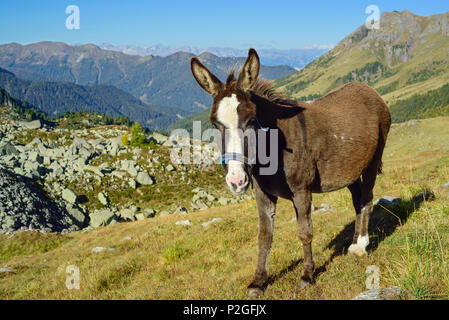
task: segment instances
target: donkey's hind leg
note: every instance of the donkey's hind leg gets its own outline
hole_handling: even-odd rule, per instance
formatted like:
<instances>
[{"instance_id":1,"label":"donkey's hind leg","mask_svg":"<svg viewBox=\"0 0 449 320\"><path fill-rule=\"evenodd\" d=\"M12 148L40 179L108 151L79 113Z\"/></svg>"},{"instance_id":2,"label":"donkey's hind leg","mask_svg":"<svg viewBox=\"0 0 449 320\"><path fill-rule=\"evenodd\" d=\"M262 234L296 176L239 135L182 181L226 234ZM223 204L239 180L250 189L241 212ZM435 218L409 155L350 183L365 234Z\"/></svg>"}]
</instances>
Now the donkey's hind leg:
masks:
<instances>
[{"instance_id":1,"label":"donkey's hind leg","mask_svg":"<svg viewBox=\"0 0 449 320\"><path fill-rule=\"evenodd\" d=\"M355 227L355 232L353 240L353 244L349 247L348 252L360 256L367 255L366 248L369 244L369 239L368 228L370 216L373 210L373 190L379 166L380 162L378 159L374 159L362 176L362 180L360 186L360 204L359 208L360 212L356 211L357 215ZM352 191L354 198L354 192Z\"/></svg>"},{"instance_id":2,"label":"donkey's hind leg","mask_svg":"<svg viewBox=\"0 0 449 320\"><path fill-rule=\"evenodd\" d=\"M267 194L257 187L256 190L256 198L259 214L259 229L258 240L259 246L258 261L254 279L248 287L248 297L251 299L260 298L263 294L268 276L267 266L268 264L268 258L271 247L273 237L274 225L274 220L277 198Z\"/></svg>"},{"instance_id":3,"label":"donkey's hind leg","mask_svg":"<svg viewBox=\"0 0 449 320\"><path fill-rule=\"evenodd\" d=\"M355 228L353 239L351 246L349 247L348 252L354 254L363 253L364 248L362 243L358 242L361 231L362 221L362 216L361 212L362 208L361 206L362 194L362 183L360 177L358 180L348 187L351 193L352 197L353 205L356 213Z\"/></svg>"}]
</instances>

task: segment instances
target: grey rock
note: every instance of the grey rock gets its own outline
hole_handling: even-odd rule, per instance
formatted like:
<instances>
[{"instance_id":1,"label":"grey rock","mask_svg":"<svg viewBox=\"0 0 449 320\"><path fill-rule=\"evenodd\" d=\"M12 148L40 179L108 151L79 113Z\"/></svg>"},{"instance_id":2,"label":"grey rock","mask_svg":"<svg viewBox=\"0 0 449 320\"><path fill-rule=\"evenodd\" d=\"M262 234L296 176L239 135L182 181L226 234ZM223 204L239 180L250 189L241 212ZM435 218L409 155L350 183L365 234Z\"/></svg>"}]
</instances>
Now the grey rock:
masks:
<instances>
[{"instance_id":1,"label":"grey rock","mask_svg":"<svg viewBox=\"0 0 449 320\"><path fill-rule=\"evenodd\" d=\"M43 164L43 158L38 152L34 151L33 151L29 153L28 158L29 161L36 162L40 164Z\"/></svg>"},{"instance_id":2,"label":"grey rock","mask_svg":"<svg viewBox=\"0 0 449 320\"><path fill-rule=\"evenodd\" d=\"M167 216L171 214L169 211L164 211L166 210L162 211L158 214L162 217L163 216Z\"/></svg>"},{"instance_id":3,"label":"grey rock","mask_svg":"<svg viewBox=\"0 0 449 320\"><path fill-rule=\"evenodd\" d=\"M205 190L199 187L196 188L195 187L192 191L192 193L197 193L202 190Z\"/></svg>"},{"instance_id":4,"label":"grey rock","mask_svg":"<svg viewBox=\"0 0 449 320\"><path fill-rule=\"evenodd\" d=\"M54 162L50 164L49 168L55 177L61 176L64 172L64 170L61 165L60 165L56 162Z\"/></svg>"},{"instance_id":5,"label":"grey rock","mask_svg":"<svg viewBox=\"0 0 449 320\"><path fill-rule=\"evenodd\" d=\"M13 145L9 142L4 143L0 144L0 156L13 155L19 155L19 152L14 145Z\"/></svg>"},{"instance_id":6,"label":"grey rock","mask_svg":"<svg viewBox=\"0 0 449 320\"><path fill-rule=\"evenodd\" d=\"M331 205L324 203L322 203L319 207L315 207L312 205L313 208L311 209L314 214L327 212L331 211L335 211L335 207L334 209Z\"/></svg>"},{"instance_id":7,"label":"grey rock","mask_svg":"<svg viewBox=\"0 0 449 320\"><path fill-rule=\"evenodd\" d=\"M208 227L209 225L217 223L222 221L222 219L220 218L214 218L210 221L202 223L203 228L204 227Z\"/></svg>"},{"instance_id":8,"label":"grey rock","mask_svg":"<svg viewBox=\"0 0 449 320\"><path fill-rule=\"evenodd\" d=\"M30 122L24 121L18 121L17 124L21 127L25 129L39 129L43 126L42 125L40 120L36 120L32 121L28 121Z\"/></svg>"},{"instance_id":9,"label":"grey rock","mask_svg":"<svg viewBox=\"0 0 449 320\"><path fill-rule=\"evenodd\" d=\"M128 180L128 182L129 186L133 189L136 189L137 188L137 184L135 180L131 178Z\"/></svg>"},{"instance_id":10,"label":"grey rock","mask_svg":"<svg viewBox=\"0 0 449 320\"><path fill-rule=\"evenodd\" d=\"M218 199L218 202L220 205L224 205L223 206L228 204L230 200L227 198L221 197Z\"/></svg>"},{"instance_id":11,"label":"grey rock","mask_svg":"<svg viewBox=\"0 0 449 320\"><path fill-rule=\"evenodd\" d=\"M101 201L99 202L105 206L109 205L109 201L110 202L108 197L107 196L107 195L102 192L99 192L97 196L99 201Z\"/></svg>"},{"instance_id":12,"label":"grey rock","mask_svg":"<svg viewBox=\"0 0 449 320\"><path fill-rule=\"evenodd\" d=\"M114 213L108 209L105 209L101 210L97 210L90 214L90 226L96 228L96 227L109 225L112 221L116 219L116 217Z\"/></svg>"},{"instance_id":13,"label":"grey rock","mask_svg":"<svg viewBox=\"0 0 449 320\"><path fill-rule=\"evenodd\" d=\"M184 221L179 221L175 223L176 225L185 226L190 226L192 225L190 221L191 220L182 220Z\"/></svg>"},{"instance_id":14,"label":"grey rock","mask_svg":"<svg viewBox=\"0 0 449 320\"><path fill-rule=\"evenodd\" d=\"M0 273L8 273L13 272L13 270L9 268L0 268Z\"/></svg>"},{"instance_id":15,"label":"grey rock","mask_svg":"<svg viewBox=\"0 0 449 320\"><path fill-rule=\"evenodd\" d=\"M138 212L137 207L133 206L132 207L124 209L123 209L119 212L119 216L126 220L130 221L134 221L136 218L137 210Z\"/></svg>"},{"instance_id":16,"label":"grey rock","mask_svg":"<svg viewBox=\"0 0 449 320\"><path fill-rule=\"evenodd\" d=\"M191 204L192 208L195 209L200 210L204 210L209 208L203 201L199 200Z\"/></svg>"},{"instance_id":17,"label":"grey rock","mask_svg":"<svg viewBox=\"0 0 449 320\"><path fill-rule=\"evenodd\" d=\"M64 189L62 192L62 198L69 203L74 204L76 204L78 196L77 198L77 196L74 192L69 189Z\"/></svg>"},{"instance_id":18,"label":"grey rock","mask_svg":"<svg viewBox=\"0 0 449 320\"><path fill-rule=\"evenodd\" d=\"M168 173L169 172L175 171L175 168L170 164L166 166L165 169Z\"/></svg>"},{"instance_id":19,"label":"grey rock","mask_svg":"<svg viewBox=\"0 0 449 320\"><path fill-rule=\"evenodd\" d=\"M95 166L89 165L84 167L84 170L88 170L93 172L95 174L100 177L104 177L105 176L101 168Z\"/></svg>"},{"instance_id":20,"label":"grey rock","mask_svg":"<svg viewBox=\"0 0 449 320\"><path fill-rule=\"evenodd\" d=\"M160 144L164 144L167 140L168 142L168 137L161 134L157 132L155 132L150 136L150 140L153 140L155 143Z\"/></svg>"},{"instance_id":21,"label":"grey rock","mask_svg":"<svg viewBox=\"0 0 449 320\"><path fill-rule=\"evenodd\" d=\"M137 182L142 185L150 185L154 184L154 182L153 180L146 171L145 171L138 173L138 174L136 178Z\"/></svg>"},{"instance_id":22,"label":"grey rock","mask_svg":"<svg viewBox=\"0 0 449 320\"><path fill-rule=\"evenodd\" d=\"M137 165L135 161L131 160L122 160L121 163L121 170L127 171L132 177L136 177L138 173L137 169L136 168Z\"/></svg>"},{"instance_id":23,"label":"grey rock","mask_svg":"<svg viewBox=\"0 0 449 320\"><path fill-rule=\"evenodd\" d=\"M150 208L147 208L143 210L142 214L143 214L145 218L154 217L156 213L155 210L154 210Z\"/></svg>"},{"instance_id":24,"label":"grey rock","mask_svg":"<svg viewBox=\"0 0 449 320\"><path fill-rule=\"evenodd\" d=\"M74 224L81 228L85 226L86 217L85 214L78 209L74 207L70 208L67 208L67 209L69 216Z\"/></svg>"},{"instance_id":25,"label":"grey rock","mask_svg":"<svg viewBox=\"0 0 449 320\"><path fill-rule=\"evenodd\" d=\"M98 247L97 247L96 247L92 249L92 252L97 253L105 251L111 251L109 252L115 251L115 248Z\"/></svg>"},{"instance_id":26,"label":"grey rock","mask_svg":"<svg viewBox=\"0 0 449 320\"><path fill-rule=\"evenodd\" d=\"M379 290L375 289L368 290L360 294L351 300L400 300L401 290L399 287L394 286L390 286L390 287L383 289Z\"/></svg>"}]
</instances>

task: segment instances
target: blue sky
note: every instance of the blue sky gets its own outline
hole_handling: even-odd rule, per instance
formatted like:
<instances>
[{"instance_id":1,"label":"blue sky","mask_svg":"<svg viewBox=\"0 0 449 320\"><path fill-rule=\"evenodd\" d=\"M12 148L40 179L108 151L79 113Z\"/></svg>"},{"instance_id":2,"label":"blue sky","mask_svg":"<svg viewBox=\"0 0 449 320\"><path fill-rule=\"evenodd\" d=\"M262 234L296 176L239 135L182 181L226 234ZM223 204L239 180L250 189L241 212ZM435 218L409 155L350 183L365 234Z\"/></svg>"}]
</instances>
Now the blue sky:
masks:
<instances>
[{"instance_id":1,"label":"blue sky","mask_svg":"<svg viewBox=\"0 0 449 320\"><path fill-rule=\"evenodd\" d=\"M359 26L363 24L368 16L365 12L367 5L377 5L381 12L407 9L419 15L429 15L449 11L449 1L445 0L350 1L288 0L254 0L162 1L128 0L124 1L112 0L41 0L37 1L25 0L0 0L0 43L17 42L24 44L46 40L73 43L92 43L99 44L106 42L116 45L126 44L133 45L150 45L158 43L171 46L224 47L245 48L251 46L262 48L274 47L282 49L335 44ZM65 10L68 5L77 5L80 10L80 30L66 30L65 23L67 16Z\"/></svg>"}]
</instances>

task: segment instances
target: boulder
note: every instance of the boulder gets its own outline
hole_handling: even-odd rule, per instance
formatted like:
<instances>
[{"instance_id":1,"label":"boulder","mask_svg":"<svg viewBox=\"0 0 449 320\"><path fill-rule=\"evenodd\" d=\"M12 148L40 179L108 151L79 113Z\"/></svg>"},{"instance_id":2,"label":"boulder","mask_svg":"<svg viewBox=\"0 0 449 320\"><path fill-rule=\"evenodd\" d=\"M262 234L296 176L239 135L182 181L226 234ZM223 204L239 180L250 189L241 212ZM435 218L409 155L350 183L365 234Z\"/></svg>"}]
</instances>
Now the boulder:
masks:
<instances>
[{"instance_id":1,"label":"boulder","mask_svg":"<svg viewBox=\"0 0 449 320\"><path fill-rule=\"evenodd\" d=\"M128 180L128 182L129 186L133 189L136 189L137 188L137 184L135 180L131 178Z\"/></svg>"},{"instance_id":2,"label":"boulder","mask_svg":"<svg viewBox=\"0 0 449 320\"><path fill-rule=\"evenodd\" d=\"M76 204L77 200L77 196L74 192L69 189L64 189L62 192L62 198L69 203L74 204Z\"/></svg>"},{"instance_id":3,"label":"boulder","mask_svg":"<svg viewBox=\"0 0 449 320\"><path fill-rule=\"evenodd\" d=\"M166 216L168 216L172 214L168 211L164 210L165 211L161 211L159 214L161 217Z\"/></svg>"},{"instance_id":4,"label":"boulder","mask_svg":"<svg viewBox=\"0 0 449 320\"><path fill-rule=\"evenodd\" d=\"M144 185L150 185L154 184L154 183L153 179L149 176L148 172L144 171L138 173L136 179L139 184Z\"/></svg>"},{"instance_id":5,"label":"boulder","mask_svg":"<svg viewBox=\"0 0 449 320\"><path fill-rule=\"evenodd\" d=\"M110 202L106 194L102 192L99 192L97 196L99 201L101 201L99 202L105 206L109 205L109 201Z\"/></svg>"},{"instance_id":6,"label":"boulder","mask_svg":"<svg viewBox=\"0 0 449 320\"><path fill-rule=\"evenodd\" d=\"M111 210L107 209L102 209L104 210L96 210L91 214L90 215L90 226L96 228L96 227L109 225L110 223L116 219L115 215Z\"/></svg>"},{"instance_id":7,"label":"boulder","mask_svg":"<svg viewBox=\"0 0 449 320\"><path fill-rule=\"evenodd\" d=\"M143 210L142 214L143 214L145 218L154 217L156 213L155 210L154 210L150 208L147 208Z\"/></svg>"},{"instance_id":8,"label":"boulder","mask_svg":"<svg viewBox=\"0 0 449 320\"><path fill-rule=\"evenodd\" d=\"M127 171L132 177L136 177L138 173L137 169L136 168L137 164L136 163L134 160L122 160L121 163L121 170Z\"/></svg>"},{"instance_id":9,"label":"boulder","mask_svg":"<svg viewBox=\"0 0 449 320\"><path fill-rule=\"evenodd\" d=\"M150 136L150 140L152 139L155 143L160 144L164 144L167 140L168 142L168 137L161 134L157 132L155 132Z\"/></svg>"},{"instance_id":10,"label":"boulder","mask_svg":"<svg viewBox=\"0 0 449 320\"><path fill-rule=\"evenodd\" d=\"M218 202L220 205L224 205L223 206L228 204L230 200L227 198L221 197L218 199Z\"/></svg>"},{"instance_id":11,"label":"boulder","mask_svg":"<svg viewBox=\"0 0 449 320\"><path fill-rule=\"evenodd\" d=\"M19 151L9 142L4 143L0 144L0 156L15 155L19 155Z\"/></svg>"},{"instance_id":12,"label":"boulder","mask_svg":"<svg viewBox=\"0 0 449 320\"><path fill-rule=\"evenodd\" d=\"M401 290L399 287L394 286L390 286L390 287L383 289L379 290L375 289L368 290L360 294L351 300L400 300Z\"/></svg>"},{"instance_id":13,"label":"boulder","mask_svg":"<svg viewBox=\"0 0 449 320\"><path fill-rule=\"evenodd\" d=\"M170 164L166 166L165 169L168 173L169 172L175 171L175 168Z\"/></svg>"},{"instance_id":14,"label":"boulder","mask_svg":"<svg viewBox=\"0 0 449 320\"><path fill-rule=\"evenodd\" d=\"M56 162L54 162L50 164L49 168L52 172L55 177L59 177L60 176L64 173L64 169Z\"/></svg>"},{"instance_id":15,"label":"boulder","mask_svg":"<svg viewBox=\"0 0 449 320\"><path fill-rule=\"evenodd\" d=\"M209 226L209 225L217 223L222 221L222 219L220 218L214 218L210 221L202 223L202 226L205 227Z\"/></svg>"},{"instance_id":16,"label":"boulder","mask_svg":"<svg viewBox=\"0 0 449 320\"><path fill-rule=\"evenodd\" d=\"M115 251L115 248L98 247L97 247L96 247L92 249L92 252L97 253L105 251L111 251L109 252Z\"/></svg>"},{"instance_id":17,"label":"boulder","mask_svg":"<svg viewBox=\"0 0 449 320\"><path fill-rule=\"evenodd\" d=\"M28 160L34 162L36 162L40 164L43 164L43 158L38 152L34 151L33 151L28 154Z\"/></svg>"},{"instance_id":18,"label":"boulder","mask_svg":"<svg viewBox=\"0 0 449 320\"><path fill-rule=\"evenodd\" d=\"M190 221L188 220L182 220L184 221L179 221L175 223L176 225L185 226L190 226L192 225Z\"/></svg>"},{"instance_id":19,"label":"boulder","mask_svg":"<svg viewBox=\"0 0 449 320\"><path fill-rule=\"evenodd\" d=\"M67 208L67 209L69 216L74 224L81 228L83 228L85 225L86 216L78 209L74 207L70 208Z\"/></svg>"},{"instance_id":20,"label":"boulder","mask_svg":"<svg viewBox=\"0 0 449 320\"><path fill-rule=\"evenodd\" d=\"M43 126L42 125L40 120L35 120L33 121L28 121L30 122L24 121L19 121L17 122L18 126L22 127L24 129L39 129Z\"/></svg>"},{"instance_id":21,"label":"boulder","mask_svg":"<svg viewBox=\"0 0 449 320\"><path fill-rule=\"evenodd\" d=\"M123 209L119 212L119 216L125 220L132 221L134 221L136 217L135 217L137 213L137 207L133 206L132 207L124 209Z\"/></svg>"}]
</instances>

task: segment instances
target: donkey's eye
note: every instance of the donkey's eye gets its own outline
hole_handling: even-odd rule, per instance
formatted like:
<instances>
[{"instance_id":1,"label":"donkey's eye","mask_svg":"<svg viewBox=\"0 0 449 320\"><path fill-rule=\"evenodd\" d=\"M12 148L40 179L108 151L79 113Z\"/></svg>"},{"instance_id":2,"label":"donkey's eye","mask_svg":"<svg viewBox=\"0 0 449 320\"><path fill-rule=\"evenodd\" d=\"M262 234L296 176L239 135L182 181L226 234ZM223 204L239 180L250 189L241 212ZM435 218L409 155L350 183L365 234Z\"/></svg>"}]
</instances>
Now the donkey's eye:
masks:
<instances>
[{"instance_id":1,"label":"donkey's eye","mask_svg":"<svg viewBox=\"0 0 449 320\"><path fill-rule=\"evenodd\" d=\"M251 118L247 120L244 124L244 128L251 127L255 125L256 123L254 118Z\"/></svg>"},{"instance_id":2,"label":"donkey's eye","mask_svg":"<svg viewBox=\"0 0 449 320\"><path fill-rule=\"evenodd\" d=\"M212 123L212 125L213 125L215 129L219 130L222 126L220 123L214 123L216 122Z\"/></svg>"}]
</instances>

